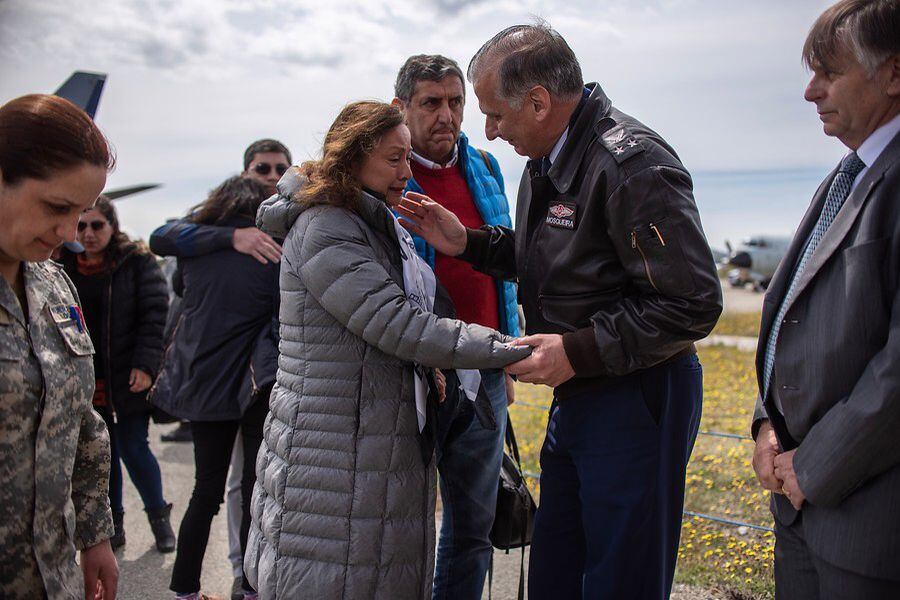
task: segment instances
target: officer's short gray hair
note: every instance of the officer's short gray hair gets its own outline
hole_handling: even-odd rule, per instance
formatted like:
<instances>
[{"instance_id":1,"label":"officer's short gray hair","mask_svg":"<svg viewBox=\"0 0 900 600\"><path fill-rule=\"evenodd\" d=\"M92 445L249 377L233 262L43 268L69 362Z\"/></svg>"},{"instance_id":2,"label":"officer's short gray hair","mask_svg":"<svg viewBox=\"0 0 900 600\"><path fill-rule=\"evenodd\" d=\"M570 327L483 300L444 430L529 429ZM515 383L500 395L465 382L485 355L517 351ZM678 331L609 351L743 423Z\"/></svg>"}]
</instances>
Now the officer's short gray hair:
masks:
<instances>
[{"instance_id":1,"label":"officer's short gray hair","mask_svg":"<svg viewBox=\"0 0 900 600\"><path fill-rule=\"evenodd\" d=\"M511 26L498 33L484 44L471 60L467 72L468 80L474 82L484 68L497 69L499 85L498 95L515 108L521 105L524 95L536 85L542 86L555 98L568 99L581 95L584 84L580 65L575 55L562 36L541 19L534 24Z\"/></svg>"},{"instance_id":2,"label":"officer's short gray hair","mask_svg":"<svg viewBox=\"0 0 900 600\"><path fill-rule=\"evenodd\" d=\"M440 55L423 55L410 56L398 72L394 88L395 96L405 103L409 102L414 94L417 84L421 81L425 80L438 82L451 75L459 78L463 86L463 95L465 95L465 79L459 66L453 59Z\"/></svg>"},{"instance_id":3,"label":"officer's short gray hair","mask_svg":"<svg viewBox=\"0 0 900 600\"><path fill-rule=\"evenodd\" d=\"M866 70L871 78L889 56L900 53L900 0L841 0L826 10L814 23L803 46L803 61L809 69L821 66L828 70L833 70L848 51Z\"/></svg>"}]
</instances>

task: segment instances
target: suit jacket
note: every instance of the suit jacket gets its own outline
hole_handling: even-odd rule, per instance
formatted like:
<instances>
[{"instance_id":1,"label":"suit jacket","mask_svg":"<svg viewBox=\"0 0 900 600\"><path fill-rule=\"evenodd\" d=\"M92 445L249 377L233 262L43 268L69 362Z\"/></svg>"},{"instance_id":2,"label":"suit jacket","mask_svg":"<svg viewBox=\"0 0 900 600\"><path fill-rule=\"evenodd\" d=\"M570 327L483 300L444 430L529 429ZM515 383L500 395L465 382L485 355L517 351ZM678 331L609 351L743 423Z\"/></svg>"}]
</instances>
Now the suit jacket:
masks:
<instances>
[{"instance_id":1,"label":"suit jacket","mask_svg":"<svg viewBox=\"0 0 900 600\"><path fill-rule=\"evenodd\" d=\"M832 564L866 576L900 579L900 317L900 138L897 134L860 180L808 262L781 326L769 398L765 405L758 401L753 427L754 436L762 419L770 419L784 450L797 449L793 466L808 503L803 508L802 528L811 551ZM835 169L819 188L778 271L773 278L764 301L756 367L761 390L767 336L807 240L821 212ZM773 493L772 507L775 518L786 525L794 522L797 514L786 499ZM777 394L783 406L783 419L774 406L771 394Z\"/></svg>"}]
</instances>

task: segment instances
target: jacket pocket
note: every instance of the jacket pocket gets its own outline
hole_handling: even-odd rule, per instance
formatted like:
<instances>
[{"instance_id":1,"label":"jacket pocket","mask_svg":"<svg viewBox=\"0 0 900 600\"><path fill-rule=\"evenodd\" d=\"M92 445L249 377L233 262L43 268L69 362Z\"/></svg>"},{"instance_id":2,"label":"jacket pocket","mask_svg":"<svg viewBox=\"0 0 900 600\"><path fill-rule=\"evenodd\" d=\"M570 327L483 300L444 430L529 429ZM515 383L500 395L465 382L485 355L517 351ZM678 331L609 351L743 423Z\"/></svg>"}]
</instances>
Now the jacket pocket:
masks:
<instances>
[{"instance_id":1,"label":"jacket pocket","mask_svg":"<svg viewBox=\"0 0 900 600\"><path fill-rule=\"evenodd\" d=\"M539 294L539 308L544 319L548 322L559 326L569 331L574 331L581 328L590 326L590 317L599 312L601 308L616 301L621 298L621 288L615 287L603 291L561 295L545 294Z\"/></svg>"},{"instance_id":2,"label":"jacket pocket","mask_svg":"<svg viewBox=\"0 0 900 600\"><path fill-rule=\"evenodd\" d=\"M674 224L670 219L664 218L659 220L635 226L630 233L630 244L636 258L640 261L642 269L649 284L658 294L669 296L680 296L689 294L695 290L693 275L683 253Z\"/></svg>"},{"instance_id":3,"label":"jacket pocket","mask_svg":"<svg viewBox=\"0 0 900 600\"><path fill-rule=\"evenodd\" d=\"M856 315L855 333L860 334L869 340L879 339L888 334L893 294L890 290L887 276L889 263L886 259L888 238L867 241L847 248L842 253L843 266L844 309Z\"/></svg>"},{"instance_id":4,"label":"jacket pocket","mask_svg":"<svg viewBox=\"0 0 900 600\"><path fill-rule=\"evenodd\" d=\"M78 356L89 356L95 353L94 347L87 330L83 328L79 330L77 323L71 319L54 322L67 348L71 354Z\"/></svg>"}]
</instances>

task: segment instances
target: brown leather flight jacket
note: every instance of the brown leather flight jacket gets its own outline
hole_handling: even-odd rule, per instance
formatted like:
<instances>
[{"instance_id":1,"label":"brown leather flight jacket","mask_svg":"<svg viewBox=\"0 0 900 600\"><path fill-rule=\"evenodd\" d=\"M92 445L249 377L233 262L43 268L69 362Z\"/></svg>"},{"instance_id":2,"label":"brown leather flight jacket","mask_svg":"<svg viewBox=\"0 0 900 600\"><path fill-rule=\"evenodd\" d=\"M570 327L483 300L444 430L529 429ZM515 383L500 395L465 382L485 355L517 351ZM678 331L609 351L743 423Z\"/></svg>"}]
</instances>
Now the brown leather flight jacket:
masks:
<instances>
[{"instance_id":1,"label":"brown leather flight jacket","mask_svg":"<svg viewBox=\"0 0 900 600\"><path fill-rule=\"evenodd\" d=\"M693 342L709 334L722 311L722 293L714 261L704 234L692 192L692 179L673 150L660 136L635 119L615 109L598 84L589 84L560 153L545 175L541 171L541 160L530 160L519 185L516 232L497 226L468 231L467 247L461 257L491 276L518 280L519 302L523 306L527 333L563 333L564 347L577 376L555 390L560 397L601 385L606 380L652 366L693 351Z\"/></svg>"}]
</instances>

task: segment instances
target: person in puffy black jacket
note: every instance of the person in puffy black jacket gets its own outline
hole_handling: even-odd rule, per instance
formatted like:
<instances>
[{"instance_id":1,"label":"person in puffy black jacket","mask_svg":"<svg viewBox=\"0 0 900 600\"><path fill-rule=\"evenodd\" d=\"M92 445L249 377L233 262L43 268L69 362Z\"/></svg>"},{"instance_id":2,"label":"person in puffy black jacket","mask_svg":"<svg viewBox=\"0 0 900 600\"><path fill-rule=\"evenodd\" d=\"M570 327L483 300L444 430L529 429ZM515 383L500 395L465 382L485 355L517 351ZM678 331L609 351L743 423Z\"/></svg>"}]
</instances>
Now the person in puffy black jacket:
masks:
<instances>
[{"instance_id":1,"label":"person in puffy black jacket","mask_svg":"<svg viewBox=\"0 0 900 600\"><path fill-rule=\"evenodd\" d=\"M130 240L120 229L116 211L108 199L101 196L94 207L81 215L77 237L86 250L82 255L64 251L60 259L79 293L86 323L96 352L94 358L96 385L93 403L106 422L112 441L112 464L109 493L116 533L111 541L114 549L124 544L121 459L141 496L160 552L174 551L175 539L169 520L171 505L164 499L159 465L148 444L148 426L152 408L147 401L147 392L160 367L163 353L163 331L168 306L167 285L156 259L143 243Z\"/></svg>"}]
</instances>

